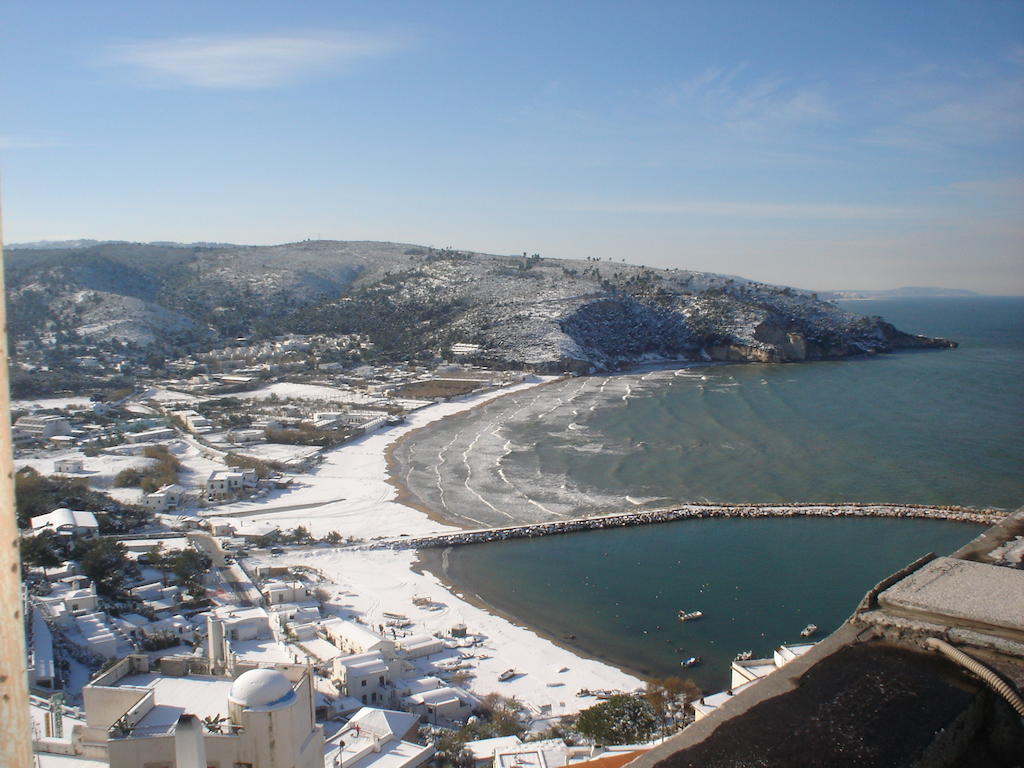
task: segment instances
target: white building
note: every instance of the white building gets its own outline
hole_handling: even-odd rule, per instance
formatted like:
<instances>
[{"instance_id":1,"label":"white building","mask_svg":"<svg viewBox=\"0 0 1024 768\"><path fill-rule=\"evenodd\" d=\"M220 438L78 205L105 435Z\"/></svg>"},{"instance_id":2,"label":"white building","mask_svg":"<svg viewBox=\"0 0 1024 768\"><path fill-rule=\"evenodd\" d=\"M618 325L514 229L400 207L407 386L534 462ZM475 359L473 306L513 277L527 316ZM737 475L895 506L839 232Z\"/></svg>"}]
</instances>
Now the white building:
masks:
<instances>
[{"instance_id":1,"label":"white building","mask_svg":"<svg viewBox=\"0 0 1024 768\"><path fill-rule=\"evenodd\" d=\"M234 678L188 673L189 660L170 658L160 665L167 673L153 671L146 656L131 655L103 673L83 689L87 719L80 741L106 744L110 766L121 768L168 768L193 764L232 768L323 768L324 743L322 729L314 721L314 687L305 667L251 669ZM204 728L201 720L220 721L213 731Z\"/></svg>"},{"instance_id":2,"label":"white building","mask_svg":"<svg viewBox=\"0 0 1024 768\"><path fill-rule=\"evenodd\" d=\"M342 729L327 742L324 757L324 765L346 768L368 768L372 766L386 766L390 768L415 768L427 762L433 755L435 750L432 746L422 746L411 741L418 730L419 718L409 713L364 707L357 712Z\"/></svg>"},{"instance_id":3,"label":"white building","mask_svg":"<svg viewBox=\"0 0 1024 768\"><path fill-rule=\"evenodd\" d=\"M727 702L737 693L745 689L805 653L813 647L813 643L781 646L774 652L772 659L736 660L732 662L730 688L726 691L704 696L700 700L693 703L695 721L703 718Z\"/></svg>"},{"instance_id":4,"label":"white building","mask_svg":"<svg viewBox=\"0 0 1024 768\"><path fill-rule=\"evenodd\" d=\"M181 411L174 411L172 415L180 419L189 431L199 434L211 431L213 427L212 421L193 410L183 410Z\"/></svg>"},{"instance_id":5,"label":"white building","mask_svg":"<svg viewBox=\"0 0 1024 768\"><path fill-rule=\"evenodd\" d=\"M260 590L267 604L271 606L280 604L301 602L309 600L311 596L311 590L301 581L291 581L269 580L262 585Z\"/></svg>"},{"instance_id":6,"label":"white building","mask_svg":"<svg viewBox=\"0 0 1024 768\"><path fill-rule=\"evenodd\" d=\"M172 429L164 427L159 427L132 433L127 433L123 436L127 442L133 444L147 442L174 439L178 434Z\"/></svg>"},{"instance_id":7,"label":"white building","mask_svg":"<svg viewBox=\"0 0 1024 768\"><path fill-rule=\"evenodd\" d=\"M334 658L333 666L335 685L342 694L359 700L364 704L380 704L391 703L393 690L390 665L378 651Z\"/></svg>"},{"instance_id":8,"label":"white building","mask_svg":"<svg viewBox=\"0 0 1024 768\"><path fill-rule=\"evenodd\" d=\"M444 651L447 647L441 639L428 635L414 635L396 640L397 652L402 658L411 659L426 657Z\"/></svg>"},{"instance_id":9,"label":"white building","mask_svg":"<svg viewBox=\"0 0 1024 768\"><path fill-rule=\"evenodd\" d=\"M343 651L353 654L359 654L377 651L386 656L393 656L395 649L394 643L360 624L335 618L324 622L321 626L322 630L333 644Z\"/></svg>"},{"instance_id":10,"label":"white building","mask_svg":"<svg viewBox=\"0 0 1024 768\"><path fill-rule=\"evenodd\" d=\"M60 508L49 513L31 518L31 525L34 533L38 533L44 530L50 530L58 535L73 538L92 538L98 535L98 522L94 514L88 511L76 511L65 508Z\"/></svg>"},{"instance_id":11,"label":"white building","mask_svg":"<svg viewBox=\"0 0 1024 768\"><path fill-rule=\"evenodd\" d=\"M14 428L32 437L44 439L59 435L70 435L72 430L70 423L66 418L55 415L37 415L33 416L27 415L20 418L14 423Z\"/></svg>"},{"instance_id":12,"label":"white building","mask_svg":"<svg viewBox=\"0 0 1024 768\"><path fill-rule=\"evenodd\" d=\"M495 750L493 768L561 768L568 763L569 750L565 742L559 739L550 739L545 741L527 742L507 750Z\"/></svg>"},{"instance_id":13,"label":"white building","mask_svg":"<svg viewBox=\"0 0 1024 768\"><path fill-rule=\"evenodd\" d=\"M463 689L452 686L444 685L440 687L420 691L405 697L404 702L410 711L420 715L429 722L465 720L472 712L477 703L476 699Z\"/></svg>"},{"instance_id":14,"label":"white building","mask_svg":"<svg viewBox=\"0 0 1024 768\"><path fill-rule=\"evenodd\" d=\"M145 495L143 498L143 504L146 509L156 512L162 512L167 510L174 509L181 503L187 491L184 487L177 484L171 484L161 487L156 491Z\"/></svg>"},{"instance_id":15,"label":"white building","mask_svg":"<svg viewBox=\"0 0 1024 768\"><path fill-rule=\"evenodd\" d=\"M84 459L75 457L77 458L66 458L54 460L54 472L61 474L70 474L79 473L84 470Z\"/></svg>"},{"instance_id":16,"label":"white building","mask_svg":"<svg viewBox=\"0 0 1024 768\"><path fill-rule=\"evenodd\" d=\"M241 428L229 430L226 434L227 439L231 442L237 444L249 443L262 441L265 436L265 430L257 428Z\"/></svg>"},{"instance_id":17,"label":"white building","mask_svg":"<svg viewBox=\"0 0 1024 768\"><path fill-rule=\"evenodd\" d=\"M208 496L212 499L222 499L242 492L246 489L255 488L257 484L257 477L254 469L243 469L238 471L219 470L212 472L207 480L206 489Z\"/></svg>"}]
</instances>

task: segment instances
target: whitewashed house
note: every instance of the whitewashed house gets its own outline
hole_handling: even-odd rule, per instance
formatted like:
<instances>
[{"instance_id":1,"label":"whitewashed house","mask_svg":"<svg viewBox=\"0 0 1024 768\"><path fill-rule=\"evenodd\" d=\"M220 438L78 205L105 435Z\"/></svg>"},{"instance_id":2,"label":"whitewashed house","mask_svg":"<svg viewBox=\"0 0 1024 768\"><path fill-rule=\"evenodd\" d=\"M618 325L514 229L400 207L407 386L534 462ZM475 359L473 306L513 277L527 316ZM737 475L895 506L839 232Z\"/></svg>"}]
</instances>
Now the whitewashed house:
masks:
<instances>
[{"instance_id":1,"label":"whitewashed house","mask_svg":"<svg viewBox=\"0 0 1024 768\"><path fill-rule=\"evenodd\" d=\"M175 509L182 501L187 491L184 487L177 484L171 484L161 487L156 491L145 495L143 498L143 504L146 509L156 512L162 512L171 509Z\"/></svg>"},{"instance_id":2,"label":"whitewashed house","mask_svg":"<svg viewBox=\"0 0 1024 768\"><path fill-rule=\"evenodd\" d=\"M392 697L391 668L379 651L338 657L333 660L333 678L336 686L342 695L349 696L359 700L364 704L382 704L391 703Z\"/></svg>"},{"instance_id":3,"label":"whitewashed house","mask_svg":"<svg viewBox=\"0 0 1024 768\"><path fill-rule=\"evenodd\" d=\"M340 649L352 654L361 654L376 651L389 656L394 654L395 646L393 641L387 639L366 627L356 623L334 618L322 623L321 628L328 640Z\"/></svg>"},{"instance_id":4,"label":"whitewashed house","mask_svg":"<svg viewBox=\"0 0 1024 768\"><path fill-rule=\"evenodd\" d=\"M247 489L255 488L257 484L257 477L254 469L243 469L234 471L218 470L211 473L207 480L206 491L209 498L214 499L223 499L242 492Z\"/></svg>"},{"instance_id":5,"label":"whitewashed house","mask_svg":"<svg viewBox=\"0 0 1024 768\"><path fill-rule=\"evenodd\" d=\"M98 522L94 514L88 511L76 511L65 508L60 508L49 513L31 518L31 525L33 532L37 534L44 530L50 530L60 536L72 538L95 538L98 534Z\"/></svg>"},{"instance_id":6,"label":"whitewashed house","mask_svg":"<svg viewBox=\"0 0 1024 768\"><path fill-rule=\"evenodd\" d=\"M72 474L79 473L84 471L84 459L77 457L69 458L58 459L54 461L54 472L61 474Z\"/></svg>"},{"instance_id":7,"label":"whitewashed house","mask_svg":"<svg viewBox=\"0 0 1024 768\"><path fill-rule=\"evenodd\" d=\"M386 766L390 768L415 768L428 762L435 752L434 746L424 746L410 741L417 736L419 717L410 713L364 707L357 712L342 729L328 740L324 749L324 765L348 768L369 768L373 766Z\"/></svg>"},{"instance_id":8,"label":"whitewashed house","mask_svg":"<svg viewBox=\"0 0 1024 768\"><path fill-rule=\"evenodd\" d=\"M268 605L302 602L311 599L311 590L301 581L289 581L271 580L264 583L260 589L263 596Z\"/></svg>"}]
</instances>

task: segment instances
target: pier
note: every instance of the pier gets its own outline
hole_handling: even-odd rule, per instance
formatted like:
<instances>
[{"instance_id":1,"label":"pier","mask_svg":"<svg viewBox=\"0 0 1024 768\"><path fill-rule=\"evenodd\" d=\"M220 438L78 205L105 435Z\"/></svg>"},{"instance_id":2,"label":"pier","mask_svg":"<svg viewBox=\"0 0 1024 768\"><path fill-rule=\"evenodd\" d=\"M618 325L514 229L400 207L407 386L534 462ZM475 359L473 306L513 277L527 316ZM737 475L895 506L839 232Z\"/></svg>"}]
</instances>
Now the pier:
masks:
<instances>
[{"instance_id":1,"label":"pier","mask_svg":"<svg viewBox=\"0 0 1024 768\"><path fill-rule=\"evenodd\" d=\"M438 548L523 538L531 538L593 530L655 524L694 519L725 518L814 517L880 517L937 519L993 526L1009 514L1006 510L968 508L970 507L855 503L831 504L763 504L729 505L692 503L672 508L630 512L494 528L467 530L423 536L381 540L365 546L369 549L389 549L396 550Z\"/></svg>"}]
</instances>

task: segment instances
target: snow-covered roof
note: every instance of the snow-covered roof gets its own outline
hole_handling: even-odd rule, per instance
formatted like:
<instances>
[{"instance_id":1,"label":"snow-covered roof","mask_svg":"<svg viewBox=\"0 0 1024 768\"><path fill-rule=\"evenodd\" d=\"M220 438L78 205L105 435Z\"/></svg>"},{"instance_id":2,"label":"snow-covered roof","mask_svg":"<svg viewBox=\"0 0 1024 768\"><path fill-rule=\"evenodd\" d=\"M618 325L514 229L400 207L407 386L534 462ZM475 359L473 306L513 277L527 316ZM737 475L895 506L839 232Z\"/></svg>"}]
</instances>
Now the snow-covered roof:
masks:
<instances>
[{"instance_id":1,"label":"snow-covered roof","mask_svg":"<svg viewBox=\"0 0 1024 768\"><path fill-rule=\"evenodd\" d=\"M229 700L246 708L271 708L288 702L295 697L292 684L283 673L277 670L260 668L247 671L233 681L229 695Z\"/></svg>"},{"instance_id":2,"label":"snow-covered roof","mask_svg":"<svg viewBox=\"0 0 1024 768\"><path fill-rule=\"evenodd\" d=\"M365 729L382 738L393 737L399 740L419 722L419 716L411 713L382 709L364 707L351 718L348 725L359 725L361 729Z\"/></svg>"},{"instance_id":3,"label":"snow-covered roof","mask_svg":"<svg viewBox=\"0 0 1024 768\"><path fill-rule=\"evenodd\" d=\"M496 752L502 752L516 750L523 742L516 736L511 736L497 737L468 742L465 743L465 748L468 749L476 760L492 759Z\"/></svg>"},{"instance_id":4,"label":"snow-covered roof","mask_svg":"<svg viewBox=\"0 0 1024 768\"><path fill-rule=\"evenodd\" d=\"M98 522L93 512L72 510L65 508L59 508L49 513L31 518L31 524L34 531L46 527L51 527L55 529L68 528L98 528Z\"/></svg>"}]
</instances>

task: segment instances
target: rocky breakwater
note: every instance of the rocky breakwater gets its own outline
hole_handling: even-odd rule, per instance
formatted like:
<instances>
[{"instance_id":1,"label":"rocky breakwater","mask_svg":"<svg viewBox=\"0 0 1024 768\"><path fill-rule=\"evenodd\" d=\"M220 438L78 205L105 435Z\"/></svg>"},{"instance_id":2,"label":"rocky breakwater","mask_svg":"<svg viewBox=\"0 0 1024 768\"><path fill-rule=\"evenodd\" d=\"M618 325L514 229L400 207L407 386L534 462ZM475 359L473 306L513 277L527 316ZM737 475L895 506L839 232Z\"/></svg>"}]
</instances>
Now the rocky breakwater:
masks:
<instances>
[{"instance_id":1,"label":"rocky breakwater","mask_svg":"<svg viewBox=\"0 0 1024 768\"><path fill-rule=\"evenodd\" d=\"M1008 514L1005 510L946 506L846 503L842 504L758 504L736 505L693 504L667 509L641 511L517 526L472 530L418 537L382 540L365 545L367 549L424 549L564 534L583 531L646 525L686 520L717 518L820 517L885 517L935 519L986 525L996 524Z\"/></svg>"}]
</instances>

